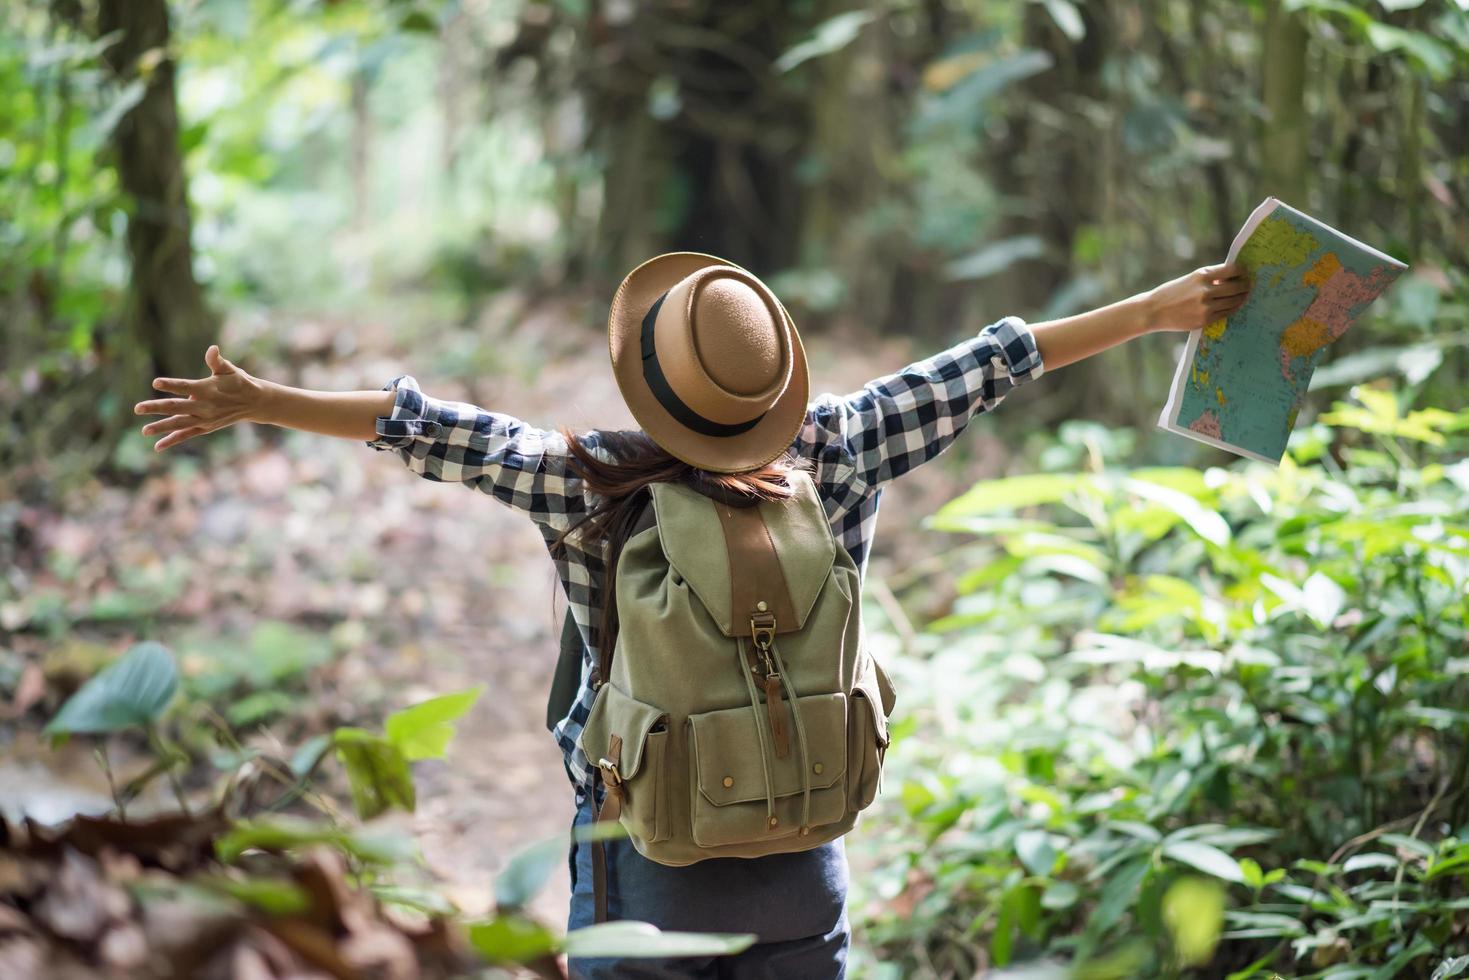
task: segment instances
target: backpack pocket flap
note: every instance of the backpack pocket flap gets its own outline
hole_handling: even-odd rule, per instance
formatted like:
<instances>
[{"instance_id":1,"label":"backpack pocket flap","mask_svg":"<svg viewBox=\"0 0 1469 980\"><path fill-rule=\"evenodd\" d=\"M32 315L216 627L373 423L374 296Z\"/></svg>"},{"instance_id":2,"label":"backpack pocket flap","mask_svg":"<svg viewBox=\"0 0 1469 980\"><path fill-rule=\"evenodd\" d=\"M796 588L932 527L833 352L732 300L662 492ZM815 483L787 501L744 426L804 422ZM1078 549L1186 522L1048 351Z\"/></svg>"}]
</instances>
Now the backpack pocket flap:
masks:
<instances>
[{"instance_id":1,"label":"backpack pocket flap","mask_svg":"<svg viewBox=\"0 0 1469 980\"><path fill-rule=\"evenodd\" d=\"M581 748L594 767L608 752L611 736L620 736L622 744L618 770L623 780L630 780L638 774L642 763L647 735L660 723L666 723L667 715L662 710L628 696L611 683L603 683L580 737Z\"/></svg>"},{"instance_id":2,"label":"backpack pocket flap","mask_svg":"<svg viewBox=\"0 0 1469 980\"><path fill-rule=\"evenodd\" d=\"M860 686L853 691L854 703L853 711L857 710L856 699L860 699L867 704L858 713L863 716L872 729L877 745L886 748L890 741L887 719L878 692Z\"/></svg>"},{"instance_id":3,"label":"backpack pocket flap","mask_svg":"<svg viewBox=\"0 0 1469 980\"><path fill-rule=\"evenodd\" d=\"M690 716L691 742L699 792L715 807L766 800L767 787L759 727L770 724L764 704L757 709L745 706ZM795 705L804 726L812 791L826 789L838 783L847 771L847 699L841 692L797 698ZM771 778L775 798L802 794L802 755L793 717L789 720L790 750L785 758L766 757L772 763Z\"/></svg>"}]
</instances>

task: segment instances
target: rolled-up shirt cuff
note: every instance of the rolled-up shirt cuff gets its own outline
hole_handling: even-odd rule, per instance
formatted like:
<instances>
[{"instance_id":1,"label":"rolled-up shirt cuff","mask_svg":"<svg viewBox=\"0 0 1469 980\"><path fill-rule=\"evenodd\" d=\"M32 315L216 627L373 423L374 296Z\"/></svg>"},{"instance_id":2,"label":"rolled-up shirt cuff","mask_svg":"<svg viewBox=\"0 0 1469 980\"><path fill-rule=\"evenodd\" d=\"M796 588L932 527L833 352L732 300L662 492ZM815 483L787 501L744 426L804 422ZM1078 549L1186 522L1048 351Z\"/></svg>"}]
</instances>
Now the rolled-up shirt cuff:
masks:
<instances>
[{"instance_id":1,"label":"rolled-up shirt cuff","mask_svg":"<svg viewBox=\"0 0 1469 980\"><path fill-rule=\"evenodd\" d=\"M1034 334L1029 325L1020 317L1011 315L1003 318L985 329L991 332L1001 352L994 359L996 372L1007 373L1015 386L1041 378L1045 369Z\"/></svg>"},{"instance_id":2,"label":"rolled-up shirt cuff","mask_svg":"<svg viewBox=\"0 0 1469 980\"><path fill-rule=\"evenodd\" d=\"M436 440L443 431L444 423L439 420L437 403L422 394L415 379L407 374L391 379L381 390L396 390L393 409L388 417L378 417L375 422L376 438L366 443L370 447L378 450L401 449L420 439Z\"/></svg>"}]
</instances>

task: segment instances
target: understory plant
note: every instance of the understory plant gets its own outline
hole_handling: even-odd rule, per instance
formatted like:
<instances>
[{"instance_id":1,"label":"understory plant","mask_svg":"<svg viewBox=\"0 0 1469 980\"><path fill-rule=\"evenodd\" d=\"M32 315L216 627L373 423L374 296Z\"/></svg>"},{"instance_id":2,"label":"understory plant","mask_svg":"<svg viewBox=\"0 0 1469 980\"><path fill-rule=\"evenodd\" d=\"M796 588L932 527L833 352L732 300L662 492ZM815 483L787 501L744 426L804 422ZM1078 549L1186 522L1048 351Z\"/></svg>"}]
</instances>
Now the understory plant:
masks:
<instances>
[{"instance_id":1,"label":"understory plant","mask_svg":"<svg viewBox=\"0 0 1469 980\"><path fill-rule=\"evenodd\" d=\"M957 537L944 558L958 592L942 615L914 627L904 609L936 601L922 579L893 583L874 642L884 643L902 702L882 809L865 823L854 858L875 872L856 876L860 974L873 976L969 976L984 969L1029 964L1016 976L1430 978L1469 976L1469 602L1469 411L1409 410L1393 391L1364 386L1297 435L1279 468L1253 462L1225 468L1107 468L1101 427L1078 429L1091 466L983 482L939 510L928 523Z\"/></svg>"}]
</instances>

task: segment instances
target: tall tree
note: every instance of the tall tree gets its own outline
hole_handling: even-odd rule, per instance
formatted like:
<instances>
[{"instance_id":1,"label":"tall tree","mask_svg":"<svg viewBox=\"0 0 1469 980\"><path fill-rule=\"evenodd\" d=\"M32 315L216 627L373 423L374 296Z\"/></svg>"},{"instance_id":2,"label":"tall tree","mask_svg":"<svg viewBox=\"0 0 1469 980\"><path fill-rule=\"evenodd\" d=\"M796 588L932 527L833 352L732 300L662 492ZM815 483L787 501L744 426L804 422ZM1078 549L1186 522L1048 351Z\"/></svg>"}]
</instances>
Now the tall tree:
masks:
<instances>
[{"instance_id":1,"label":"tall tree","mask_svg":"<svg viewBox=\"0 0 1469 980\"><path fill-rule=\"evenodd\" d=\"M1309 120L1305 103L1305 87L1308 35L1302 12L1287 8L1281 0L1270 0L1267 10L1266 30L1262 51L1262 88L1267 117L1263 140L1263 170L1267 185L1264 191L1300 208L1311 207L1306 198L1306 181Z\"/></svg>"},{"instance_id":2,"label":"tall tree","mask_svg":"<svg viewBox=\"0 0 1469 980\"><path fill-rule=\"evenodd\" d=\"M117 40L104 51L104 59L119 82L143 84L143 96L116 127L112 145L120 186L132 200L127 236L132 261L128 317L131 335L159 373L177 376L195 372L204 349L217 338L218 321L209 309L194 274L187 181L180 149L174 65L170 48L170 24L167 0L101 0L98 12L98 35L117 34Z\"/></svg>"}]
</instances>

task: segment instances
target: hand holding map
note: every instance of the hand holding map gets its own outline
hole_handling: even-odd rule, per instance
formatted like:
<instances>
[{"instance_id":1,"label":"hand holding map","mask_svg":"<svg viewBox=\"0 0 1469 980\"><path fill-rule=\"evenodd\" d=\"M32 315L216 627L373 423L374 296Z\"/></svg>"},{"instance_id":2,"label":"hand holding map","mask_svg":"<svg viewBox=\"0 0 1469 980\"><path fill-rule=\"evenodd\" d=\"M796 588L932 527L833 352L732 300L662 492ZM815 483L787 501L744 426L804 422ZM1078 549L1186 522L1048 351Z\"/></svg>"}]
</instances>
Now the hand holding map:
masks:
<instances>
[{"instance_id":1,"label":"hand holding map","mask_svg":"<svg viewBox=\"0 0 1469 980\"><path fill-rule=\"evenodd\" d=\"M1244 456L1279 464L1314 370L1324 352L1380 293L1399 276L1407 266L1270 197L1252 213L1230 247L1227 263L1240 262L1253 282L1248 300L1230 316L1190 335L1159 422L1161 428Z\"/></svg>"}]
</instances>

